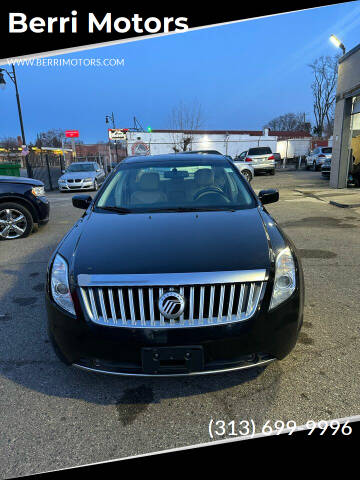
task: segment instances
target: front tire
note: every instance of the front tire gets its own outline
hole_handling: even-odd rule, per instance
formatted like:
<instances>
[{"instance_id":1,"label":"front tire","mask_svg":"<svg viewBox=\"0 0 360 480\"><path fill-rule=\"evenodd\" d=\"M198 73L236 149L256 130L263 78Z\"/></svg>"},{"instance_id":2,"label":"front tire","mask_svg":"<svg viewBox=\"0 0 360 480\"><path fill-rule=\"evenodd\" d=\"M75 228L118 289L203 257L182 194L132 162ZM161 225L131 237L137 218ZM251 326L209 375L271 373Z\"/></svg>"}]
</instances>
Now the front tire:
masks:
<instances>
[{"instance_id":1,"label":"front tire","mask_svg":"<svg viewBox=\"0 0 360 480\"><path fill-rule=\"evenodd\" d=\"M244 170L241 172L242 174L246 179L246 180L250 183L252 179L252 175L250 171L248 170Z\"/></svg>"},{"instance_id":2,"label":"front tire","mask_svg":"<svg viewBox=\"0 0 360 480\"><path fill-rule=\"evenodd\" d=\"M29 210L21 204L9 202L0 204L0 240L10 240L27 237L32 232L34 224L32 216Z\"/></svg>"}]
</instances>

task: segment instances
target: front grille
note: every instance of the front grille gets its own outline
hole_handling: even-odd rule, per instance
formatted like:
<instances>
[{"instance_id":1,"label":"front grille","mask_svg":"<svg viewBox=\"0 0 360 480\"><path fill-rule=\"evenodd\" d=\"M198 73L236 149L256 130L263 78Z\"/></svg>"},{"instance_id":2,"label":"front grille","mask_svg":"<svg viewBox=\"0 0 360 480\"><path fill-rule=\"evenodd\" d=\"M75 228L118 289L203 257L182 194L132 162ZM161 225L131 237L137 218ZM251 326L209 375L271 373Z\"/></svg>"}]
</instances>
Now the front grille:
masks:
<instances>
[{"instance_id":1,"label":"front grille","mask_svg":"<svg viewBox=\"0 0 360 480\"><path fill-rule=\"evenodd\" d=\"M98 324L112 326L164 328L177 327L206 326L247 320L252 317L260 305L266 282L262 281L212 284L144 286L124 286L102 285L80 286L81 295L85 311L90 320ZM179 293L185 298L185 308L181 316L175 319L167 319L161 314L158 304L159 298L165 293L171 291Z\"/></svg>"}]
</instances>

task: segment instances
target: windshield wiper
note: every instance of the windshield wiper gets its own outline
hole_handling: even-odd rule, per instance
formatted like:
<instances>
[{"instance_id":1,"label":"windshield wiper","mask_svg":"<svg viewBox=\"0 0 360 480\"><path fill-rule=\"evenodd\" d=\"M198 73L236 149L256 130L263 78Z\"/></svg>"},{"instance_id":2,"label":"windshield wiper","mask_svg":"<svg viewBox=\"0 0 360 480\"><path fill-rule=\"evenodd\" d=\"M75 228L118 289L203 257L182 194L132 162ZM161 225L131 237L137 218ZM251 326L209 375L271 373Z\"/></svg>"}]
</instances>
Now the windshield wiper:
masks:
<instances>
[{"instance_id":1,"label":"windshield wiper","mask_svg":"<svg viewBox=\"0 0 360 480\"><path fill-rule=\"evenodd\" d=\"M122 214L132 213L132 210L128 209L128 208L112 206L95 206L100 209L110 211Z\"/></svg>"}]
</instances>

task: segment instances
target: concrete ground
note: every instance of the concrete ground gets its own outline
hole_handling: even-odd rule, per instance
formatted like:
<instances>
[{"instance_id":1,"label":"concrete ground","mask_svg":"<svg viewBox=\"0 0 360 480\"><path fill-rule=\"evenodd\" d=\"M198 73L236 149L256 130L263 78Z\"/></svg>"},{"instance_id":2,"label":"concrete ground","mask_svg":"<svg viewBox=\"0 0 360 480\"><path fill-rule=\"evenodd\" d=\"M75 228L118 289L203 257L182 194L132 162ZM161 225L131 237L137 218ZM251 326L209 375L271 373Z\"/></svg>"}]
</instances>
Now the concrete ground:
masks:
<instances>
[{"instance_id":1,"label":"concrete ground","mask_svg":"<svg viewBox=\"0 0 360 480\"><path fill-rule=\"evenodd\" d=\"M0 243L0 409L1 423L0 450L1 478L7 478L210 441L208 427L210 420L240 421L253 419L259 432L267 420L294 421L300 425L311 419L316 420L338 418L360 414L359 360L360 320L358 293L360 289L359 269L360 265L360 215L358 209L342 209L298 191L305 188L319 189L328 187L318 172L290 171L277 171L275 176L256 176L252 184L255 190L278 187L281 201L267 207L294 241L302 258L306 284L306 294L304 323L296 348L285 360L271 364L263 373L241 372L181 379L139 379L110 377L91 374L64 366L56 358L47 339L43 291L47 261L56 244L82 212L71 207L71 195L56 193L49 194L52 210L50 223L26 239Z\"/></svg>"}]
</instances>

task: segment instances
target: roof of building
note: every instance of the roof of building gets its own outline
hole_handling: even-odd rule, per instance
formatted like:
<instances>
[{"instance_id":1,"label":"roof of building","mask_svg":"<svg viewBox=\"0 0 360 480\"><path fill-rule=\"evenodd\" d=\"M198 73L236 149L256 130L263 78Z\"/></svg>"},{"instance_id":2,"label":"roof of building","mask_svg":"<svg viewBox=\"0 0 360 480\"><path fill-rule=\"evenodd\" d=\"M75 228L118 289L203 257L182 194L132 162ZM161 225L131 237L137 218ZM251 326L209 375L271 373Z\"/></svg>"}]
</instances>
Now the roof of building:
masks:
<instances>
[{"instance_id":1,"label":"roof of building","mask_svg":"<svg viewBox=\"0 0 360 480\"><path fill-rule=\"evenodd\" d=\"M360 50L360 44L357 44L357 45L347 52L339 59L339 63L341 63L349 57L355 53L359 50Z\"/></svg>"},{"instance_id":2,"label":"roof of building","mask_svg":"<svg viewBox=\"0 0 360 480\"><path fill-rule=\"evenodd\" d=\"M229 135L240 135L259 136L263 136L264 132L261 130L197 130L185 130L163 129L155 129L151 131L154 133L176 133L195 134L204 135L208 134ZM269 136L274 136L284 138L312 138L312 135L306 131L271 131L269 128Z\"/></svg>"}]
</instances>

